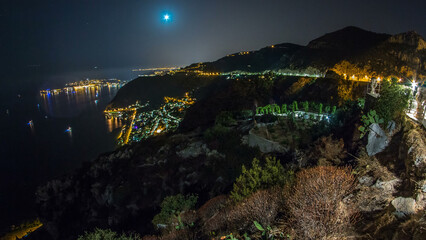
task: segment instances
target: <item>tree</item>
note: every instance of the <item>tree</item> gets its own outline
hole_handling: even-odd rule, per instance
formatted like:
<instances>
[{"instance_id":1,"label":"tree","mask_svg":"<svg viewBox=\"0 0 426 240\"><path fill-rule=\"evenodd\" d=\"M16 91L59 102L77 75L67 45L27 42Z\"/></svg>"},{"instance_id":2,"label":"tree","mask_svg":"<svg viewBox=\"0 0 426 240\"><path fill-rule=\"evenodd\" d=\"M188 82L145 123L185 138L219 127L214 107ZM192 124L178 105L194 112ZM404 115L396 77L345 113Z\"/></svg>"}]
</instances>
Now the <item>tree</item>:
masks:
<instances>
[{"instance_id":1,"label":"tree","mask_svg":"<svg viewBox=\"0 0 426 240\"><path fill-rule=\"evenodd\" d=\"M281 113L281 109L280 108L277 104L273 104L273 109L275 114L276 113L280 114Z\"/></svg>"},{"instance_id":2,"label":"tree","mask_svg":"<svg viewBox=\"0 0 426 240\"><path fill-rule=\"evenodd\" d=\"M168 225L170 224L179 217L181 213L189 210L193 208L197 201L198 197L195 195L187 195L185 196L181 194L178 194L173 196L169 196L164 199L161 204L161 209L160 213L153 217L152 223L156 226L161 225L159 224Z\"/></svg>"},{"instance_id":3,"label":"tree","mask_svg":"<svg viewBox=\"0 0 426 240\"><path fill-rule=\"evenodd\" d=\"M401 114L403 114L408 105L410 97L410 93L409 89L404 89L404 87L398 84L396 79L392 79L391 81L383 81L380 96L377 101L374 107L373 107L376 111L379 116L384 119L385 126L387 126L388 122L397 117Z\"/></svg>"},{"instance_id":4,"label":"tree","mask_svg":"<svg viewBox=\"0 0 426 240\"><path fill-rule=\"evenodd\" d=\"M291 108L292 106L292 112L293 112L300 110L298 109L298 105L297 101L293 101Z\"/></svg>"},{"instance_id":5,"label":"tree","mask_svg":"<svg viewBox=\"0 0 426 240\"><path fill-rule=\"evenodd\" d=\"M283 104L282 106L282 110L280 111L284 114L287 114L288 112L287 108L287 104Z\"/></svg>"},{"instance_id":6,"label":"tree","mask_svg":"<svg viewBox=\"0 0 426 240\"><path fill-rule=\"evenodd\" d=\"M303 107L305 112L308 112L309 110L309 105L308 101L304 101L306 102L303 102Z\"/></svg>"},{"instance_id":7,"label":"tree","mask_svg":"<svg viewBox=\"0 0 426 240\"><path fill-rule=\"evenodd\" d=\"M285 171L279 160L276 160L276 158L271 158L267 157L265 163L262 167L259 160L255 158L253 159L251 168L247 169L243 164L242 171L241 175L237 178L234 184L233 189L231 192L231 198L236 202L238 202L249 196L257 190L262 189L266 189L273 186L278 185L284 185L291 182L293 175L293 171Z\"/></svg>"}]
</instances>

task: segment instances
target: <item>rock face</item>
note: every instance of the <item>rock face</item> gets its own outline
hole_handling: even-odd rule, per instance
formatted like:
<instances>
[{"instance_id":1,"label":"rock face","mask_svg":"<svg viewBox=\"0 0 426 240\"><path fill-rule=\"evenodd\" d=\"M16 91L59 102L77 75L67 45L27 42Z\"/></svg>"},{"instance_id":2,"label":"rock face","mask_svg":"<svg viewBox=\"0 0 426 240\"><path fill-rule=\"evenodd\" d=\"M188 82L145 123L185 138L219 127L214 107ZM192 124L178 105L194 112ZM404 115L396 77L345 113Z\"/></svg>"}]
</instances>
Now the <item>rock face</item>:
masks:
<instances>
[{"instance_id":1,"label":"rock face","mask_svg":"<svg viewBox=\"0 0 426 240\"><path fill-rule=\"evenodd\" d=\"M207 147L205 143L198 141L199 142L194 142L189 144L186 148L175 153L181 158L186 159L191 157L193 158L197 157L201 155L205 155L209 157L223 158L226 157L222 154L221 154L216 150L211 150Z\"/></svg>"},{"instance_id":2,"label":"rock face","mask_svg":"<svg viewBox=\"0 0 426 240\"><path fill-rule=\"evenodd\" d=\"M412 46L414 46L417 50L421 50L426 49L426 43L425 41L420 35L413 31L409 31L409 32L398 34L391 37L390 37L388 41L392 43L406 44Z\"/></svg>"},{"instance_id":3,"label":"rock face","mask_svg":"<svg viewBox=\"0 0 426 240\"><path fill-rule=\"evenodd\" d=\"M396 210L395 213L398 217L402 217L408 215L416 213L416 202L413 198L409 198L399 197L397 198L396 198L391 202L395 209Z\"/></svg>"},{"instance_id":4,"label":"rock face","mask_svg":"<svg viewBox=\"0 0 426 240\"><path fill-rule=\"evenodd\" d=\"M250 147L259 147L260 151L264 153L268 153L275 152L283 153L289 151L285 147L276 142L266 139L255 134L254 134L252 130L250 130L248 137L247 142Z\"/></svg>"},{"instance_id":5,"label":"rock face","mask_svg":"<svg viewBox=\"0 0 426 240\"><path fill-rule=\"evenodd\" d=\"M382 151L387 147L389 143L389 139L385 132L382 129L377 123L375 123L370 126L370 131L368 137L367 152L369 156L373 156L378 153Z\"/></svg>"},{"instance_id":6,"label":"rock face","mask_svg":"<svg viewBox=\"0 0 426 240\"><path fill-rule=\"evenodd\" d=\"M396 187L400 184L401 180L397 178L387 181L383 181L378 179L374 185L370 185L372 179L368 178L368 182L363 182L359 189L360 190L357 196L358 200L359 209L363 212L372 212L384 210L393 199L393 194L396 193Z\"/></svg>"}]
</instances>

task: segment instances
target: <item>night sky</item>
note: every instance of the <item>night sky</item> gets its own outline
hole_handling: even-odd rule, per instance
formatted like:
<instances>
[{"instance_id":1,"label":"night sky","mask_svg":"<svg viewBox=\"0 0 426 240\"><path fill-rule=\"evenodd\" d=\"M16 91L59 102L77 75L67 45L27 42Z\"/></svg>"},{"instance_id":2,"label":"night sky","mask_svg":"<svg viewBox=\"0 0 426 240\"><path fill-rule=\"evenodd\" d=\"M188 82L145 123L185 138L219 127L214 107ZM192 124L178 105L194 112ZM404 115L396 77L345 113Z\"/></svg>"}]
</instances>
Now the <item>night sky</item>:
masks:
<instances>
[{"instance_id":1,"label":"night sky","mask_svg":"<svg viewBox=\"0 0 426 240\"><path fill-rule=\"evenodd\" d=\"M276 43L289 42L305 45L311 40L324 34L351 25L357 26L368 30L393 34L413 30L426 37L426 21L425 17L426 1L422 0L415 1L377 0L352 1L334 0L330 1L310 0L285 1L271 0L187 0L183 1L139 0L68 0L40 1L2 0L0 11L2 65L7 70L18 70L23 67L43 66L48 71L57 73L86 70L96 67L107 69L139 66L143 67L182 66L195 62L215 60L227 54L243 50L253 50ZM167 22L162 18L166 12L172 18Z\"/></svg>"}]
</instances>

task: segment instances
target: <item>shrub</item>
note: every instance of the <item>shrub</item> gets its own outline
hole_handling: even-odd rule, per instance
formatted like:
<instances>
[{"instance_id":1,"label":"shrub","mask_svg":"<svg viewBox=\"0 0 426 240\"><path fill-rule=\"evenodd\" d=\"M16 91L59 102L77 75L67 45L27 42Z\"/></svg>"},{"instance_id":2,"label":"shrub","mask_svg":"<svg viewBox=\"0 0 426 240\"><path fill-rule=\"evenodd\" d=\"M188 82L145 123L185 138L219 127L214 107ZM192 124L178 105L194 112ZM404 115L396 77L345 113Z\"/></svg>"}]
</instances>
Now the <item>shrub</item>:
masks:
<instances>
[{"instance_id":1,"label":"shrub","mask_svg":"<svg viewBox=\"0 0 426 240\"><path fill-rule=\"evenodd\" d=\"M202 222L206 222L218 212L222 209L227 205L228 199L226 195L220 195L218 196L213 198L209 200L197 210L197 213L199 217Z\"/></svg>"},{"instance_id":2,"label":"shrub","mask_svg":"<svg viewBox=\"0 0 426 240\"><path fill-rule=\"evenodd\" d=\"M283 104L282 107L281 113L286 114L288 113L287 104Z\"/></svg>"},{"instance_id":3,"label":"shrub","mask_svg":"<svg viewBox=\"0 0 426 240\"><path fill-rule=\"evenodd\" d=\"M375 123L380 124L381 124L384 122L383 118L380 118L377 114L375 110L371 110L366 114L368 115L363 115L361 118L363 125L358 128L361 134L360 133L360 138L363 138L365 134L369 132L370 128L370 125Z\"/></svg>"},{"instance_id":4,"label":"shrub","mask_svg":"<svg viewBox=\"0 0 426 240\"><path fill-rule=\"evenodd\" d=\"M309 103L310 102L307 101L303 102L303 107L305 112L308 112L309 110Z\"/></svg>"},{"instance_id":5,"label":"shrub","mask_svg":"<svg viewBox=\"0 0 426 240\"><path fill-rule=\"evenodd\" d=\"M279 160L276 160L276 158L267 158L263 167L260 163L258 159L254 158L252 163L252 167L248 169L243 165L241 174L236 180L234 184L233 189L231 193L231 198L234 202L238 202L260 189L265 189L276 185L280 185L282 186L288 183L290 183L293 178L293 171L285 171Z\"/></svg>"},{"instance_id":6,"label":"shrub","mask_svg":"<svg viewBox=\"0 0 426 240\"><path fill-rule=\"evenodd\" d=\"M349 195L354 190L355 184L355 179L351 173L351 168L341 168L329 166L320 166L313 168L303 170L297 174L295 184L288 198L286 203L292 218L296 232L298 233L300 239L324 239L330 237L338 238L344 235L345 231L354 223L355 209L354 203L349 201L345 201L345 197Z\"/></svg>"},{"instance_id":7,"label":"shrub","mask_svg":"<svg viewBox=\"0 0 426 240\"><path fill-rule=\"evenodd\" d=\"M208 143L209 142L215 140L224 138L229 132L230 131L229 128L219 124L216 125L206 130L204 134L204 137Z\"/></svg>"},{"instance_id":8,"label":"shrub","mask_svg":"<svg viewBox=\"0 0 426 240\"><path fill-rule=\"evenodd\" d=\"M255 225L253 225L254 220L266 227L272 225L278 213L280 205L280 198L279 193L281 192L280 189L276 189L272 188L267 190L260 190L254 193L250 196L242 201L237 205L230 211L228 217L229 221L229 226L232 230L235 229L243 229L248 230L252 232L256 231Z\"/></svg>"},{"instance_id":9,"label":"shrub","mask_svg":"<svg viewBox=\"0 0 426 240\"><path fill-rule=\"evenodd\" d=\"M178 218L181 213L189 210L193 208L197 201L198 197L194 195L189 195L185 196L181 194L177 194L179 195L169 196L164 199L161 204L161 209L160 213L153 217L152 223L156 226L163 224L164 225L169 225Z\"/></svg>"},{"instance_id":10,"label":"shrub","mask_svg":"<svg viewBox=\"0 0 426 240\"><path fill-rule=\"evenodd\" d=\"M79 235L78 240L141 240L141 237L136 234L128 234L130 235L124 234L120 235L115 232L114 232L109 229L100 229L96 228L93 232L85 232L84 236L80 236Z\"/></svg>"},{"instance_id":11,"label":"shrub","mask_svg":"<svg viewBox=\"0 0 426 240\"><path fill-rule=\"evenodd\" d=\"M228 111L222 111L216 116L215 121L215 125L229 126L235 124L236 124L236 122L234 118L232 113Z\"/></svg>"},{"instance_id":12,"label":"shrub","mask_svg":"<svg viewBox=\"0 0 426 240\"><path fill-rule=\"evenodd\" d=\"M293 101L292 105L291 105L293 113L295 111L296 111L300 110L298 109L298 105L297 101Z\"/></svg>"},{"instance_id":13,"label":"shrub","mask_svg":"<svg viewBox=\"0 0 426 240\"><path fill-rule=\"evenodd\" d=\"M380 117L384 119L385 126L387 126L388 122L395 118L399 115L404 113L404 111L408 106L409 101L410 97L410 91L402 86L398 84L396 79L392 79L392 81L383 81L382 86L380 93L380 96L377 101L373 108L377 111L377 113Z\"/></svg>"},{"instance_id":14,"label":"shrub","mask_svg":"<svg viewBox=\"0 0 426 240\"><path fill-rule=\"evenodd\" d=\"M281 190L279 187L266 190L259 190L235 205L227 205L226 207L222 208L205 221L204 220L203 231L207 233L229 232L235 230L240 230L242 229L252 231L256 231L253 221L256 221L265 226L271 225L274 221L278 213L281 203L280 193L281 195Z\"/></svg>"},{"instance_id":15,"label":"shrub","mask_svg":"<svg viewBox=\"0 0 426 240\"><path fill-rule=\"evenodd\" d=\"M330 136L324 137L319 138L314 144L313 150L310 155L311 159L318 161L318 165L329 165L330 162L334 164L340 164L342 159L346 156L346 152L344 148L344 144L343 139L338 140L334 140L331 134Z\"/></svg>"},{"instance_id":16,"label":"shrub","mask_svg":"<svg viewBox=\"0 0 426 240\"><path fill-rule=\"evenodd\" d=\"M251 110L241 110L243 111L239 112L238 116L241 118L245 119L249 118L253 116L253 111Z\"/></svg>"}]
</instances>

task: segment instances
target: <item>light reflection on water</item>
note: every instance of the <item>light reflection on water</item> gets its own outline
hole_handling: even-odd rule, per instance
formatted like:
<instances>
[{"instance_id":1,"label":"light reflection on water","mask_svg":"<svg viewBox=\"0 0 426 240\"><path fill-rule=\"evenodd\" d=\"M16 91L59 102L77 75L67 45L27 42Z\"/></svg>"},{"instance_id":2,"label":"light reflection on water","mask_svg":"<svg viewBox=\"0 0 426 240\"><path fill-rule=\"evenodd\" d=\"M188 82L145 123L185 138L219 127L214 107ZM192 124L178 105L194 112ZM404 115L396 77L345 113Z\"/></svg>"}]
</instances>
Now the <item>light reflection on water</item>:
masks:
<instances>
[{"instance_id":1,"label":"light reflection on water","mask_svg":"<svg viewBox=\"0 0 426 240\"><path fill-rule=\"evenodd\" d=\"M52 93L44 94L40 94L41 106L46 113L46 117L53 117L57 118L66 117L73 117L83 113L84 111L89 110L101 111L115 95L119 88L110 86L101 87L93 86L95 87L78 88L73 91L66 91L54 94ZM105 118L105 123L109 132L111 132L115 129L122 127L123 124L121 120L114 118L109 119Z\"/></svg>"},{"instance_id":2,"label":"light reflection on water","mask_svg":"<svg viewBox=\"0 0 426 240\"><path fill-rule=\"evenodd\" d=\"M106 121L108 132L112 132L114 129L121 128L123 125L122 120L121 120L117 118L113 118L107 119L106 117Z\"/></svg>"},{"instance_id":3,"label":"light reflection on water","mask_svg":"<svg viewBox=\"0 0 426 240\"><path fill-rule=\"evenodd\" d=\"M118 92L118 87L95 87L91 88L54 94L42 95L38 94L33 97L17 97L0 118L0 134L2 141L0 148L0 229L36 217L34 196L37 186L44 184L48 181L68 173L81 166L82 162L94 160L101 153L114 150L116 146L116 137L122 124L119 119L108 119L104 117L103 110ZM65 131L71 126L72 131Z\"/></svg>"}]
</instances>

